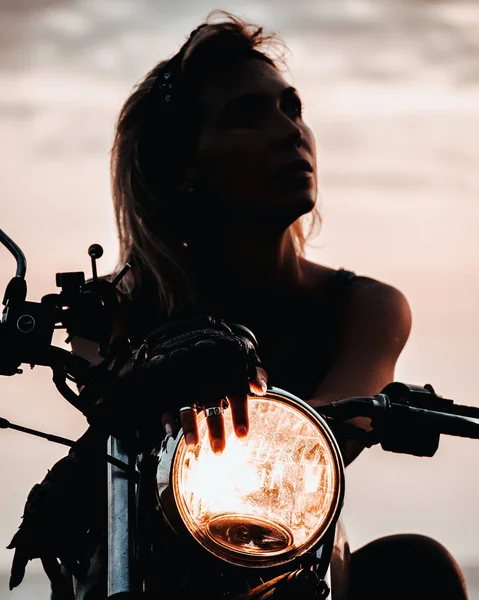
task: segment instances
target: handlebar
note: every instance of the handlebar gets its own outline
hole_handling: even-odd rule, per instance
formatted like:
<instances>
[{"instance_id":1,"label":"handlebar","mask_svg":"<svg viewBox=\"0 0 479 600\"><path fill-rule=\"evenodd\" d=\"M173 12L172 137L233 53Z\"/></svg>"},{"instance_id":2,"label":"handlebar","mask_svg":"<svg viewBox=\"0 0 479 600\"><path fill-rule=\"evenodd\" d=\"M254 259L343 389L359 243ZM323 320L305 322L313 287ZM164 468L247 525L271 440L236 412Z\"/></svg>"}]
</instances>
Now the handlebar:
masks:
<instances>
[{"instance_id":1,"label":"handlebar","mask_svg":"<svg viewBox=\"0 0 479 600\"><path fill-rule=\"evenodd\" d=\"M25 256L23 252L19 247L4 231L0 229L0 242L12 253L15 258L17 263L17 267L15 277L21 279L25 279L26 269L26 260Z\"/></svg>"},{"instance_id":2,"label":"handlebar","mask_svg":"<svg viewBox=\"0 0 479 600\"><path fill-rule=\"evenodd\" d=\"M62 292L45 296L40 303L26 302L26 261L24 253L8 235L0 229L0 241L15 257L17 264L16 273L7 286L3 302L5 306L0 323L0 376L21 373L20 364L49 366L53 372L53 381L60 393L76 408L87 416L98 388L114 382L116 375L110 368L116 358L124 360L128 350L122 335L110 341L110 331L117 305L116 285L131 267L129 262L111 282L97 277L96 260L102 256L103 250L99 244L90 245L88 252L92 263L93 278L85 283L84 272L56 273L56 283ZM440 434L479 439L479 408L454 404L453 400L438 396L430 384L422 386L393 382L376 395L352 397L322 405L316 409L330 424L335 431L350 438L357 439L367 446L380 443L385 450L431 456L437 449ZM70 336L77 335L98 343L103 362L96 366L76 354L52 345L53 331L60 328L66 329ZM367 431L348 423L349 418L370 417L372 431ZM81 397L68 386L67 379L87 390Z\"/></svg>"},{"instance_id":3,"label":"handlebar","mask_svg":"<svg viewBox=\"0 0 479 600\"><path fill-rule=\"evenodd\" d=\"M399 382L388 384L377 396L352 397L322 405L315 410L329 420L333 431L347 439L355 439L368 447L379 443L384 450L423 456L432 456L437 450L441 434L474 439L479 439L479 407L474 407L456 404L451 400L437 395L430 383L424 386L410 385ZM371 419L371 431L367 431L346 421L355 417L367 417Z\"/></svg>"},{"instance_id":4,"label":"handlebar","mask_svg":"<svg viewBox=\"0 0 479 600\"><path fill-rule=\"evenodd\" d=\"M453 404L448 408L431 407L427 408L395 401L393 397L387 395L383 392L375 396L350 397L335 402L327 403L315 409L324 416L333 418L341 421L358 417L379 418L384 415L387 411L406 412L413 418L427 420L441 430L441 433L464 437L479 437L479 433L476 429L479 425L479 407ZM406 385L398 382L394 383L400 385Z\"/></svg>"}]
</instances>

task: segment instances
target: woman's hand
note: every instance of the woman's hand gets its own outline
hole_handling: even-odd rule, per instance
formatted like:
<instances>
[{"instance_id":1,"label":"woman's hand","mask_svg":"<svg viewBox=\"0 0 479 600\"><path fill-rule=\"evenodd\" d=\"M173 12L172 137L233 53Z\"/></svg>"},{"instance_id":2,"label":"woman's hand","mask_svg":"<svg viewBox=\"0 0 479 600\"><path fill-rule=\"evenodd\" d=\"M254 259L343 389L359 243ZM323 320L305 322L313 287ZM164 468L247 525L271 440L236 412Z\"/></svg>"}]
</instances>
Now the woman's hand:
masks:
<instances>
[{"instance_id":1,"label":"woman's hand","mask_svg":"<svg viewBox=\"0 0 479 600\"><path fill-rule=\"evenodd\" d=\"M211 447L215 453L220 453L224 450L225 444L224 410L226 405L231 411L234 430L237 436L241 438L246 436L249 428L247 399L247 393L229 393L227 397L228 402L207 402L204 407L206 415ZM199 442L198 433L197 418L198 408L186 405L180 409L180 420L187 445L194 446ZM265 395L267 387L267 375L265 370L258 366L254 375L249 382L249 392L259 395ZM170 431L174 434L174 427L172 423L171 414L164 416L163 422L166 430L170 426Z\"/></svg>"},{"instance_id":2,"label":"woman's hand","mask_svg":"<svg viewBox=\"0 0 479 600\"><path fill-rule=\"evenodd\" d=\"M249 393L261 395L267 391L267 373L261 365L257 353L257 342L252 332L240 325L227 323L210 317L195 317L161 327L148 336L143 350L144 354L142 376L149 389L149 402L156 404L154 397L158 397L158 407L163 409L162 422L166 432L175 435L178 427L178 417L187 444L192 447L198 443L197 413L205 410L211 446L215 453L221 453L225 446L224 409L230 410L235 433L240 438L247 435L249 425L247 399Z\"/></svg>"}]
</instances>

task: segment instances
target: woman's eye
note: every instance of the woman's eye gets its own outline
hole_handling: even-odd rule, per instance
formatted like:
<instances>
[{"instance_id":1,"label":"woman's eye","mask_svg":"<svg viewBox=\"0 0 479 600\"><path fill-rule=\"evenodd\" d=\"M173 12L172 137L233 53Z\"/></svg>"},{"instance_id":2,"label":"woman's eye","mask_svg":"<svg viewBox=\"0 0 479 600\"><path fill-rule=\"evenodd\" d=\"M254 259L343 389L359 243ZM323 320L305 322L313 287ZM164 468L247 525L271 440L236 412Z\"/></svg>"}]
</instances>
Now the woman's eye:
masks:
<instances>
[{"instance_id":1,"label":"woman's eye","mask_svg":"<svg viewBox=\"0 0 479 600\"><path fill-rule=\"evenodd\" d=\"M242 102L230 107L223 120L224 124L229 128L253 128L264 122L268 117L269 112L276 110L270 102L254 99L250 99ZM285 98L281 103L280 109L294 119L298 119L302 117L303 106L299 97L292 97L290 98Z\"/></svg>"},{"instance_id":2,"label":"woman's eye","mask_svg":"<svg viewBox=\"0 0 479 600\"><path fill-rule=\"evenodd\" d=\"M283 110L293 115L294 117L299 118L302 116L303 110L303 104L301 100L297 97L291 99L286 102Z\"/></svg>"},{"instance_id":3,"label":"woman's eye","mask_svg":"<svg viewBox=\"0 0 479 600\"><path fill-rule=\"evenodd\" d=\"M231 127L244 127L249 125L253 125L258 122L261 116L261 107L256 103L249 102L237 106L232 110L229 113L227 117L227 124Z\"/></svg>"}]
</instances>

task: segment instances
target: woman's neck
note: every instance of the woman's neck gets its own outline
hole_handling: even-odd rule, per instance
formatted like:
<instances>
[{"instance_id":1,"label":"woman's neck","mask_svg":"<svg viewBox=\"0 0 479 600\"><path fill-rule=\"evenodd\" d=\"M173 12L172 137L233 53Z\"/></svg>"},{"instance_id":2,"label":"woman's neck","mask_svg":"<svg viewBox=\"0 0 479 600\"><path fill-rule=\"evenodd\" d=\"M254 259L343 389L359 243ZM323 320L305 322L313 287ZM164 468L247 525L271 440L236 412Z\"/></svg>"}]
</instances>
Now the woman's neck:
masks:
<instances>
[{"instance_id":1,"label":"woman's neck","mask_svg":"<svg viewBox=\"0 0 479 600\"><path fill-rule=\"evenodd\" d=\"M279 237L267 239L265 235L257 235L246 238L243 231L240 238L236 239L232 236L225 236L210 245L209 251L200 252L194 256L195 268L199 275L200 286L198 290L203 303L210 305L218 305L226 310L241 306L243 310L247 310L251 299L251 310L259 310L264 301L265 306L269 305L273 296L287 296L302 286L301 266L289 230Z\"/></svg>"}]
</instances>

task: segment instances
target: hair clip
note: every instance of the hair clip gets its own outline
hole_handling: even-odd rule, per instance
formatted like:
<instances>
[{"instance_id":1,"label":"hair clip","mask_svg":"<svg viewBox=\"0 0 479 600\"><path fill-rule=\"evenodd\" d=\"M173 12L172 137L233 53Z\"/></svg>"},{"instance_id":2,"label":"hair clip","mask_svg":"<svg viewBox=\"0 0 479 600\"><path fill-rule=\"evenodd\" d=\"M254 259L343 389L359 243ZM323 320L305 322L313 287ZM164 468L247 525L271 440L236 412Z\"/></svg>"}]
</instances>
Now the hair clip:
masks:
<instances>
[{"instance_id":1,"label":"hair clip","mask_svg":"<svg viewBox=\"0 0 479 600\"><path fill-rule=\"evenodd\" d=\"M172 99L173 86L172 77L173 74L171 69L162 75L162 83L158 87L159 94L160 100L166 103L170 103Z\"/></svg>"}]
</instances>

